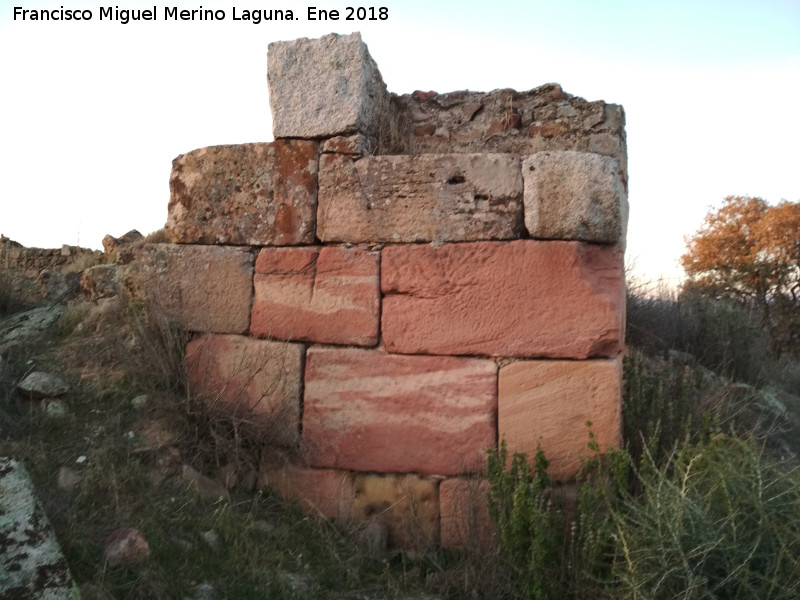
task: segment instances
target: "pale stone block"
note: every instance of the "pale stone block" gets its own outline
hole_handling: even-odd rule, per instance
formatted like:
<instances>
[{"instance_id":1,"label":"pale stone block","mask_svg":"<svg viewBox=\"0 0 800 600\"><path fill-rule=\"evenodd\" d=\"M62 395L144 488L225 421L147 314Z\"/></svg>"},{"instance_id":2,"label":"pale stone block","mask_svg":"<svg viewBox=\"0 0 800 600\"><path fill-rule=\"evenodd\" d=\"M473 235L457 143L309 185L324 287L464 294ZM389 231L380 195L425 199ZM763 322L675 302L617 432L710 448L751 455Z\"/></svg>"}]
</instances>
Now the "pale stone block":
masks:
<instances>
[{"instance_id":1,"label":"pale stone block","mask_svg":"<svg viewBox=\"0 0 800 600\"><path fill-rule=\"evenodd\" d=\"M268 77L270 101L273 117L273 133L276 138L290 137L299 138L323 138L355 133L363 133L371 137L376 136L386 120L390 107L389 94L378 69L359 33L347 35L329 34L317 39L302 38L291 41L272 42L268 50Z\"/></svg>"},{"instance_id":2,"label":"pale stone block","mask_svg":"<svg viewBox=\"0 0 800 600\"><path fill-rule=\"evenodd\" d=\"M516 452L525 453L531 462L540 446L550 463L548 474L555 480L569 480L577 474L582 457L588 457L589 429L586 424L591 421L591 430L601 451L619 446L621 433L621 385L622 379L621 358L610 360L564 361L520 361L503 367L499 372L498 413L498 438L506 442L509 456Z\"/></svg>"},{"instance_id":3,"label":"pale stone block","mask_svg":"<svg viewBox=\"0 0 800 600\"><path fill-rule=\"evenodd\" d=\"M323 155L321 159L317 236L325 242L435 242L510 239L518 237L523 230L522 217L522 180L519 157L505 154L462 154L440 155L427 154L414 156L402 155L366 157L355 159L342 155Z\"/></svg>"},{"instance_id":4,"label":"pale stone block","mask_svg":"<svg viewBox=\"0 0 800 600\"><path fill-rule=\"evenodd\" d=\"M524 159L522 169L524 189L525 224L531 236L538 239L575 240L597 243L624 245L628 213L627 197L622 182L617 161L611 158L597 154L569 151L550 151L537 153Z\"/></svg>"}]
</instances>

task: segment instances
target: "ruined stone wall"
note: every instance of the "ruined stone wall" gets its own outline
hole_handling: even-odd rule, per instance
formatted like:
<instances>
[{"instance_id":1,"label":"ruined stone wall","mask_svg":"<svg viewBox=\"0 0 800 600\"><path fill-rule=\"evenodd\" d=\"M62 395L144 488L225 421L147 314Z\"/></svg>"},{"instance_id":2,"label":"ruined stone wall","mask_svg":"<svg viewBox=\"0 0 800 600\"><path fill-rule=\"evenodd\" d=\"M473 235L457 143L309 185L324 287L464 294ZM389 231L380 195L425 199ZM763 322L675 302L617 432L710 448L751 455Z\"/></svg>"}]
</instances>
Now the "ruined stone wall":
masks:
<instances>
[{"instance_id":1,"label":"ruined stone wall","mask_svg":"<svg viewBox=\"0 0 800 600\"><path fill-rule=\"evenodd\" d=\"M621 344L624 337L623 251L627 219L624 117L621 107L569 96L553 83L528 92L389 94L359 34L271 44L269 54L269 84L276 142L202 148L177 157L173 164L167 233L172 244L143 244L126 267L126 284L196 333L186 352L191 390L217 400L259 425L272 444L300 450L294 461L264 464L260 481L334 519L386 522L393 546L461 545L469 522L486 531L483 471L486 451L505 439L509 452L535 454L538 444L546 452L554 479L574 478L588 441L587 420L601 448L618 444L620 433Z\"/></svg>"},{"instance_id":2,"label":"ruined stone wall","mask_svg":"<svg viewBox=\"0 0 800 600\"><path fill-rule=\"evenodd\" d=\"M64 245L60 248L48 249L26 247L0 235L0 269L5 275L2 284L12 286L12 292L23 300L29 302L36 302L45 299L57 299L67 290L77 287L81 270L103 262L103 253L89 249L76 246Z\"/></svg>"}]
</instances>

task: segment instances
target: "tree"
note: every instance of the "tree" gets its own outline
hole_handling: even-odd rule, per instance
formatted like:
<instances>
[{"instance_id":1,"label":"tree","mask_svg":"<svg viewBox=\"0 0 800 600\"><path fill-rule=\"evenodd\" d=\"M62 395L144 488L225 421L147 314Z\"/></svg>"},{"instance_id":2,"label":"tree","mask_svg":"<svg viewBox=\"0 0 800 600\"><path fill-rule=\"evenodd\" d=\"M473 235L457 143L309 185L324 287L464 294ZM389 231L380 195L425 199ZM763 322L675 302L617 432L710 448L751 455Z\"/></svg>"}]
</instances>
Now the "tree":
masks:
<instances>
[{"instance_id":1,"label":"tree","mask_svg":"<svg viewBox=\"0 0 800 600\"><path fill-rule=\"evenodd\" d=\"M721 208L708 213L700 230L687 239L687 252L680 258L689 280L688 285L711 297L734 299L759 311L764 325L772 337L776 350L787 343L793 343L800 338L800 237L800 202L783 201L775 206L769 206L762 198L730 196L725 199Z\"/></svg>"}]
</instances>

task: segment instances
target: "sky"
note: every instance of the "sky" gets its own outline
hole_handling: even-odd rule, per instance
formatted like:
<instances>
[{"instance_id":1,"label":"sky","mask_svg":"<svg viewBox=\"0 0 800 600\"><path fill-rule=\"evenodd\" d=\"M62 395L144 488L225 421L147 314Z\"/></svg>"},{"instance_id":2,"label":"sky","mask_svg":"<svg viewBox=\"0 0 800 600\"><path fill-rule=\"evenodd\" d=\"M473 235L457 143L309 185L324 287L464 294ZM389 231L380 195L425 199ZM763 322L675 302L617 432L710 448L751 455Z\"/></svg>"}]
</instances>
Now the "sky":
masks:
<instances>
[{"instance_id":1,"label":"sky","mask_svg":"<svg viewBox=\"0 0 800 600\"><path fill-rule=\"evenodd\" d=\"M516 1L379 0L375 3L212 0L201 2L157 0L104 3L100 0L0 0L0 233L28 246L55 247L67 244L98 248L105 233L119 236L134 228L145 234L161 228L166 222L171 164L175 156L204 146L272 141L266 70L269 42L360 31L391 92L515 89L526 90L558 81L569 94L623 105L627 113L630 214L626 260L640 280L678 283L682 275L678 260L685 249L685 237L698 230L708 210L729 195L759 196L771 203L800 198L800 0L524 0ZM347 6L387 7L387 20L314 22L307 19L307 6L344 11ZM14 6L24 9L91 9L91 21L37 21L14 19ZM100 7L156 8L158 20L126 23L99 19ZM225 10L223 21L164 21L164 8L209 8ZM292 9L299 21L232 21L233 13L257 8Z\"/></svg>"}]
</instances>

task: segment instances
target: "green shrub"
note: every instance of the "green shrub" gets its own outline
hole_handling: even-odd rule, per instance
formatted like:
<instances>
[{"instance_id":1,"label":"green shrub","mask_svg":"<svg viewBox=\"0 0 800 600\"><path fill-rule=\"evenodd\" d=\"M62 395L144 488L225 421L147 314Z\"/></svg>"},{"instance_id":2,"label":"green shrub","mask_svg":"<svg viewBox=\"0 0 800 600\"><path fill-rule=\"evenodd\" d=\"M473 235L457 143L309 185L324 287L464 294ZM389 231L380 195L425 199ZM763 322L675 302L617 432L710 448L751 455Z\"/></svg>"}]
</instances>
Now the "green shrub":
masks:
<instances>
[{"instance_id":1,"label":"green shrub","mask_svg":"<svg viewBox=\"0 0 800 600\"><path fill-rule=\"evenodd\" d=\"M619 561L616 570L620 584L619 597L644 600L673 599L787 599L800 597L800 474L797 469L787 471L764 457L755 441L719 434L704 442L683 447L663 467L648 457L647 467L639 470L642 492L639 497L629 497L614 515L618 538Z\"/></svg>"},{"instance_id":2,"label":"green shrub","mask_svg":"<svg viewBox=\"0 0 800 600\"><path fill-rule=\"evenodd\" d=\"M515 453L508 468L506 444L503 440L498 451L490 451L488 459L488 475L490 483L489 502L489 512L497 528L502 547L519 578L520 587L528 597L536 600L557 597L563 592L561 578L557 572L564 541L563 511L554 504L553 491L554 485L547 473L548 462L540 448L536 453L533 468L529 464L525 454Z\"/></svg>"}]
</instances>

